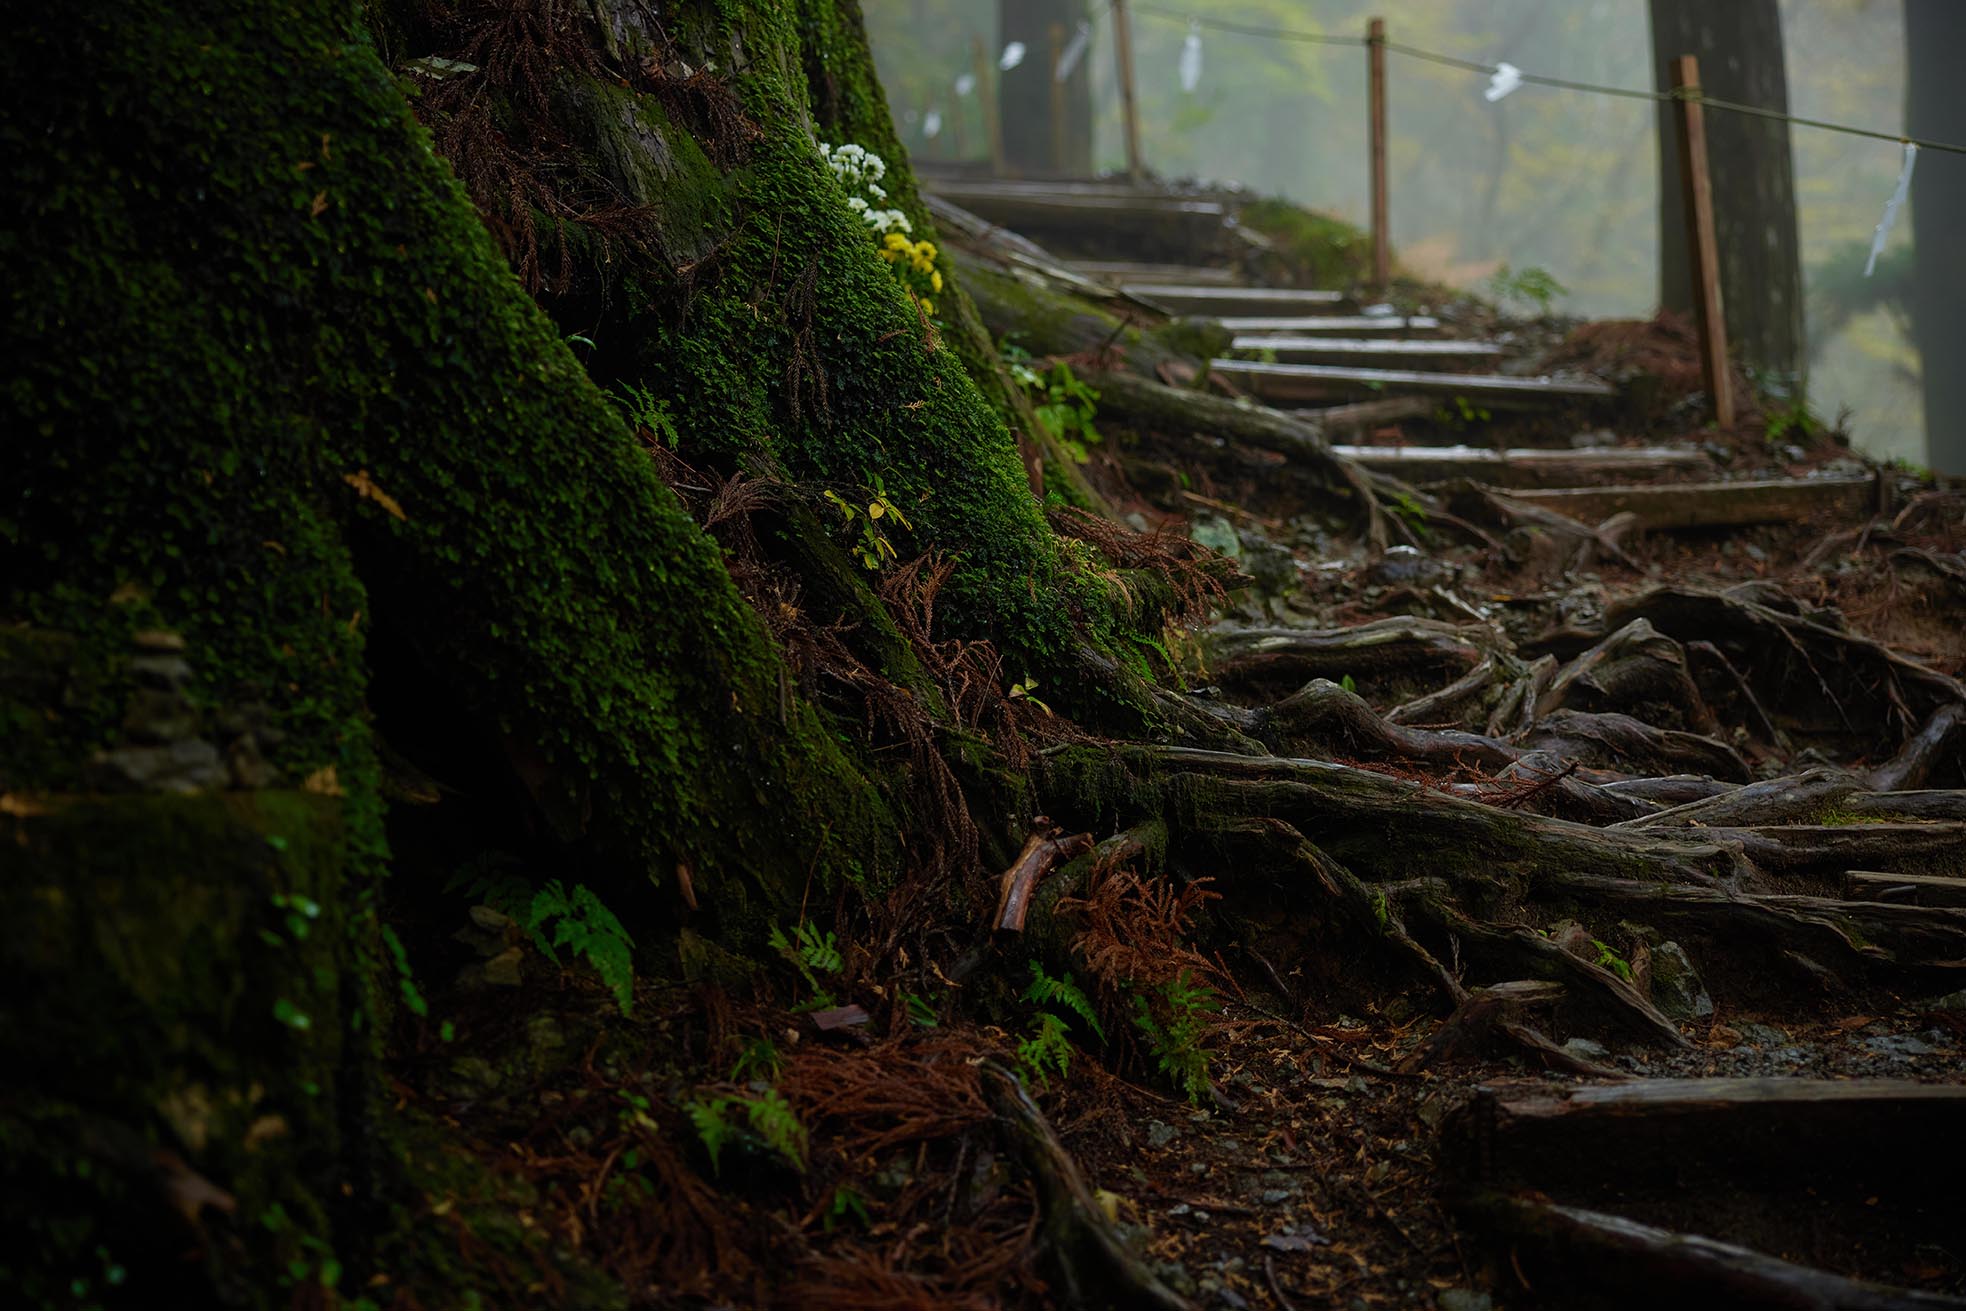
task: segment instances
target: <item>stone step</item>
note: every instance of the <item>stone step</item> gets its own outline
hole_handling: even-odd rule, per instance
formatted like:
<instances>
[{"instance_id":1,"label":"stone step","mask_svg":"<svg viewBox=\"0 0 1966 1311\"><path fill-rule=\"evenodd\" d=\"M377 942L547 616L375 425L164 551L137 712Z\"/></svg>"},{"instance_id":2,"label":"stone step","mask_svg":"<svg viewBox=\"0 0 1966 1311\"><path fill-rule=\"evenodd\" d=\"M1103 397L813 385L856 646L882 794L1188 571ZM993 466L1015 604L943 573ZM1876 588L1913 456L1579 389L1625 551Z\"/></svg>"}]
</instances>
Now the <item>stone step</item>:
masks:
<instances>
[{"instance_id":1,"label":"stone step","mask_svg":"<svg viewBox=\"0 0 1966 1311\"><path fill-rule=\"evenodd\" d=\"M1310 316L1228 316L1220 317L1221 325L1236 335L1275 334L1285 336L1306 336L1316 334L1346 335L1435 331L1440 327L1438 319L1427 316L1314 315Z\"/></svg>"},{"instance_id":2,"label":"stone step","mask_svg":"<svg viewBox=\"0 0 1966 1311\"><path fill-rule=\"evenodd\" d=\"M1529 448L1501 450L1464 446L1396 446L1336 445L1333 450L1367 467L1415 483L1467 478L1496 487L1577 489L1606 483L1692 471L1712 471L1712 461L1703 451L1681 447L1613 448L1586 450Z\"/></svg>"},{"instance_id":3,"label":"stone step","mask_svg":"<svg viewBox=\"0 0 1966 1311\"><path fill-rule=\"evenodd\" d=\"M1506 405L1571 402L1613 397L1616 389L1598 380L1443 373L1314 364L1268 364L1246 361L1216 361L1211 368L1219 376L1270 404L1285 404L1373 392L1413 392L1450 397L1458 396L1475 403Z\"/></svg>"},{"instance_id":4,"label":"stone step","mask_svg":"<svg viewBox=\"0 0 1966 1311\"><path fill-rule=\"evenodd\" d=\"M1434 338L1372 338L1245 334L1234 337L1231 349L1246 352L1266 352L1280 362L1308 363L1325 362L1366 364L1376 361L1427 366L1465 360L1493 361L1505 354L1502 347L1496 343Z\"/></svg>"}]
</instances>

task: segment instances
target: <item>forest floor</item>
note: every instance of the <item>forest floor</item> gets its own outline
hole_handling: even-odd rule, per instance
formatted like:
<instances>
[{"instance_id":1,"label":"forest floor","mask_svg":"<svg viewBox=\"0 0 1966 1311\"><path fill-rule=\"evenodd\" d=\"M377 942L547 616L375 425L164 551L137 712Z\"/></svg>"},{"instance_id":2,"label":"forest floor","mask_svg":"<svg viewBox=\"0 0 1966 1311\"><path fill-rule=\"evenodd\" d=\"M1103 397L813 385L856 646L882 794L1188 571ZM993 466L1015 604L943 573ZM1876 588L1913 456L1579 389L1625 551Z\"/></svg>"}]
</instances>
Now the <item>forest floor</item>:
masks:
<instances>
[{"instance_id":1,"label":"forest floor","mask_svg":"<svg viewBox=\"0 0 1966 1311\"><path fill-rule=\"evenodd\" d=\"M1130 871L1126 815L1059 815L1104 842L1043 943L1002 935L980 951L962 928L899 922L841 902L837 934L787 943L790 970L739 986L712 955L686 963L693 987L640 999L631 1025L606 1017L607 1000L574 974L467 972L434 1002L455 1017L456 1043L424 1034L398 1070L404 1107L452 1124L514 1190L531 1266L512 1265L513 1284L557 1296L597 1267L635 1305L889 1308L1057 1305L1057 1274L1039 1255L1064 1202L1004 1138L988 1069L1018 1066L1100 1210L1158 1291L1111 1288L1114 1305L1293 1308L1595 1305L1455 1208L1497 1151L1520 1197L1584 1203L1668 1231L1743 1245L1833 1275L1944 1295L1966 1295L1958 1202L1898 1189L1886 1162L1920 1149L1891 1128L1826 1147L1814 1120L1768 1149L1824 1155L1821 1181L1730 1164L1726 1115L1682 1138L1639 1115L1601 1130L1602 1162L1550 1153L1484 1127L1504 1108L1581 1089L1709 1094L1690 1080L1821 1080L1889 1091L1901 1082L1966 1086L1966 997L1957 946L1965 815L1949 679L1966 669L1966 494L1875 468L1824 433L1806 439L1675 431L1671 411L1482 416L1478 433L1447 411L1364 424L1358 444L1677 447L1706 452L1708 468L1648 474L1644 485L1870 476L1877 498L1800 503L1778 523L1646 532L1628 522L1538 519L1502 494L1438 491L1400 516L1413 545L1372 553L1336 530L1285 455L1102 420L1113 436L1089 472L1134 529L1162 546L1192 538L1230 554L1246 577L1204 630L1168 653L1190 699L1227 723L1269 734L1277 757L1317 757L1462 810L1416 812L1416 824L1479 810L1511 822L1645 818L1749 783L1818 775L1841 789L1804 812L1733 814L1716 850L1689 845L1710 830L1696 816L1658 850L1730 876L1693 871L1674 890L1710 894L1750 919L1650 923L1627 883L1582 883L1546 907L1498 871L1448 877L1485 887L1445 911L1425 855L1353 856L1394 957L1329 910L1250 890L1251 863L1186 846ZM1113 962L1158 954L1166 977L1207 986L1197 1039L1206 1079L1173 1091ZM1626 324L1581 338L1527 325L1533 348L1616 368L1633 360L1685 390L1684 335ZM1050 999L1075 1050L1046 1069L1031 1050L1048 1005L1024 969L1060 944L1079 973L1084 1019ZM519 936L492 916L462 932L463 959L509 957ZM1921 820L1839 810L1840 797L1918 798ZM1853 891L1847 869L1900 869L1911 882ZM1689 621L1655 599L1663 593L1723 599ZM1653 617L1632 645L1618 645L1632 606ZM1578 823L1536 830L1536 841L1575 841ZM1018 708L1035 742L1046 740L1045 713Z\"/></svg>"}]
</instances>

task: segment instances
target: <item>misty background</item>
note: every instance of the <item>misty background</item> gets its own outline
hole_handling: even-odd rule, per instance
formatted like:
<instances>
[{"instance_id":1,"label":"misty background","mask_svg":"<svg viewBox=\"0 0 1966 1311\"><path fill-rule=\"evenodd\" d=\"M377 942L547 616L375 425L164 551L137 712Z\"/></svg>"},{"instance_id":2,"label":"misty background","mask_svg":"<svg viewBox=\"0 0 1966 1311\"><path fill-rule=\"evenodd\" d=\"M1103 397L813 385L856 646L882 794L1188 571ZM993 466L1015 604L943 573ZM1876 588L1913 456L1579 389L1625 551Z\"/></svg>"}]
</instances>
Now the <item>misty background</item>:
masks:
<instances>
[{"instance_id":1,"label":"misty background","mask_svg":"<svg viewBox=\"0 0 1966 1311\"><path fill-rule=\"evenodd\" d=\"M1365 225L1369 214L1364 50L1201 30L1202 74L1192 94L1181 89L1178 67L1190 15L1313 33L1362 37L1370 16L1385 18L1389 41L1542 75L1648 91L1653 83L1647 0L1186 0L1166 5L1134 3L1133 42L1144 161L1160 177L1236 183ZM1410 273L1475 290L1501 266L1546 269L1568 289L1556 310L1591 317L1647 317L1658 303L1656 107L1650 102L1527 85L1495 104L1484 101L1485 75L1388 54L1391 220L1397 259ZM1917 355L1903 309L1862 278L1868 244L1900 169L1900 146L1796 125L1791 131L1802 260L1809 312L1809 401L1827 419L1848 407L1852 437L1874 455L1926 462ZM980 96L957 91L982 42L993 77L1000 42L995 0L862 0L870 36L899 132L918 162L988 158ZM1782 0L1781 10L1791 114L1888 132L1904 131L1906 70L1902 0ZM1104 3L1090 3L1095 169L1125 170L1111 23ZM1886 254L1902 260L1913 239L1908 209L1892 232Z\"/></svg>"}]
</instances>

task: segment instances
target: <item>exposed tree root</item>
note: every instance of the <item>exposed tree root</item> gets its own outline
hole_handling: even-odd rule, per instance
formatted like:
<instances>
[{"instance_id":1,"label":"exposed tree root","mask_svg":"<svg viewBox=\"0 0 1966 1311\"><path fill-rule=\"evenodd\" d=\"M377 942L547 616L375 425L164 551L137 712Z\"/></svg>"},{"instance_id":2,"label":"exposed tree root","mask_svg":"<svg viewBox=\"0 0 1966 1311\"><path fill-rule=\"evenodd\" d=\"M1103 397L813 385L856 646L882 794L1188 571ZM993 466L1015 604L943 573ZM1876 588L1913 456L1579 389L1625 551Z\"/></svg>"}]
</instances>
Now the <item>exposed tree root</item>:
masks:
<instances>
[{"instance_id":1,"label":"exposed tree root","mask_svg":"<svg viewBox=\"0 0 1966 1311\"><path fill-rule=\"evenodd\" d=\"M1477 628L1408 617L1395 617L1335 630L1288 628L1222 628L1210 635L1211 673L1216 680L1229 687L1296 686L1312 677L1340 681L1347 676L1423 675L1446 670L1466 671L1481 663L1494 643L1493 635Z\"/></svg>"}]
</instances>

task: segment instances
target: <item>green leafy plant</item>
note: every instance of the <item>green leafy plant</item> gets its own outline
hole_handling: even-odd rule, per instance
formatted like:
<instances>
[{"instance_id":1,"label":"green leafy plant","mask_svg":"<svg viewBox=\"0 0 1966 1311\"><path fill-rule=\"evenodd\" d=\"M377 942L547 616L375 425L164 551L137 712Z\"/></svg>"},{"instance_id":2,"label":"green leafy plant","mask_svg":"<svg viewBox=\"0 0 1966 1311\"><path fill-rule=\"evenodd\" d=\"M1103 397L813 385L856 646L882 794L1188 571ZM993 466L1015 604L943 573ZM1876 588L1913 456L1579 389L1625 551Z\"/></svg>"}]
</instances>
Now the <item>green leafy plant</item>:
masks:
<instances>
[{"instance_id":1,"label":"green leafy plant","mask_svg":"<svg viewBox=\"0 0 1966 1311\"><path fill-rule=\"evenodd\" d=\"M1029 962L1031 981L1021 999L1041 1007L1034 1029L1016 1048L1016 1057L1029 1076L1047 1086L1052 1073L1064 1078L1068 1070L1073 1047L1067 1036L1068 1021L1075 1018L1103 1042L1105 1037L1092 1002L1068 971L1061 979L1048 975L1039 962L1034 959Z\"/></svg>"},{"instance_id":2,"label":"green leafy plant","mask_svg":"<svg viewBox=\"0 0 1966 1311\"><path fill-rule=\"evenodd\" d=\"M418 1017L427 1017L428 1005L415 984L406 949L391 926L383 925L380 931L380 935L396 969L400 989L406 1009Z\"/></svg>"},{"instance_id":3,"label":"green leafy plant","mask_svg":"<svg viewBox=\"0 0 1966 1311\"><path fill-rule=\"evenodd\" d=\"M1209 1072L1210 1054L1202 1045L1209 1029L1208 1017L1219 1005L1214 990L1194 979L1186 968L1150 995L1135 995L1133 1023L1141 1032L1161 1072L1194 1103L1199 1104L1210 1091Z\"/></svg>"},{"instance_id":4,"label":"green leafy plant","mask_svg":"<svg viewBox=\"0 0 1966 1311\"><path fill-rule=\"evenodd\" d=\"M1409 492L1397 491L1387 509L1405 523L1412 532L1423 541L1430 540L1431 530L1428 524L1429 516L1425 507Z\"/></svg>"},{"instance_id":5,"label":"green leafy plant","mask_svg":"<svg viewBox=\"0 0 1966 1311\"><path fill-rule=\"evenodd\" d=\"M1597 954L1596 964L1614 973L1627 983L1633 982L1633 975L1630 965L1612 948L1607 944L1594 938L1589 941Z\"/></svg>"},{"instance_id":6,"label":"green leafy plant","mask_svg":"<svg viewBox=\"0 0 1966 1311\"><path fill-rule=\"evenodd\" d=\"M748 1042L740 1052L731 1070L731 1080L742 1082L758 1078L767 1082L775 1081L783 1068L783 1058L770 1038L761 1037Z\"/></svg>"},{"instance_id":7,"label":"green leafy plant","mask_svg":"<svg viewBox=\"0 0 1966 1311\"><path fill-rule=\"evenodd\" d=\"M1034 394L1036 416L1049 435L1076 461L1083 464L1091 458L1087 447L1104 441L1093 421L1097 413L1098 391L1078 378L1068 363L1060 360L1043 372L1033 366L1028 351L1006 340L999 349L1015 382Z\"/></svg>"},{"instance_id":8,"label":"green leafy plant","mask_svg":"<svg viewBox=\"0 0 1966 1311\"><path fill-rule=\"evenodd\" d=\"M1351 693L1356 694L1357 690L1356 682L1352 675L1348 673L1342 675L1339 684L1344 691Z\"/></svg>"},{"instance_id":9,"label":"green leafy plant","mask_svg":"<svg viewBox=\"0 0 1966 1311\"><path fill-rule=\"evenodd\" d=\"M823 495L840 511L847 526L858 531L850 548L863 565L870 570L879 570L885 563L898 559L896 550L886 537L882 524L883 519L893 522L912 532L912 526L903 512L886 493L877 473L873 477L865 506L847 499L834 490L827 490Z\"/></svg>"},{"instance_id":10,"label":"green leafy plant","mask_svg":"<svg viewBox=\"0 0 1966 1311\"><path fill-rule=\"evenodd\" d=\"M1067 1073L1073 1048L1066 1035L1066 1023L1051 1012L1041 1012L1037 1018L1036 1026L1030 1035L1017 1046L1015 1055L1028 1076L1048 1087L1050 1075L1054 1073L1063 1078Z\"/></svg>"},{"instance_id":11,"label":"green leafy plant","mask_svg":"<svg viewBox=\"0 0 1966 1311\"><path fill-rule=\"evenodd\" d=\"M1010 700L1024 700L1048 714L1054 713L1049 705L1034 694L1034 690L1038 685L1038 681L1033 677L1027 677L1020 681L1013 682L1008 689L1007 695Z\"/></svg>"},{"instance_id":12,"label":"green leafy plant","mask_svg":"<svg viewBox=\"0 0 1966 1311\"><path fill-rule=\"evenodd\" d=\"M648 388L629 382L621 382L608 394L624 415L637 429L648 433L661 440L673 450L679 445L680 435L666 399L656 398Z\"/></svg>"},{"instance_id":13,"label":"green leafy plant","mask_svg":"<svg viewBox=\"0 0 1966 1311\"><path fill-rule=\"evenodd\" d=\"M1568 289L1546 270L1532 266L1516 271L1505 263L1488 279L1487 287L1498 301L1527 303L1534 306L1539 316L1547 316L1555 299L1568 293Z\"/></svg>"},{"instance_id":14,"label":"green leafy plant","mask_svg":"<svg viewBox=\"0 0 1966 1311\"><path fill-rule=\"evenodd\" d=\"M728 1147L773 1154L801 1173L806 1167L807 1130L783 1096L773 1087L756 1094L725 1094L710 1098L692 1098L683 1108L710 1157L713 1171L721 1173L722 1152Z\"/></svg>"},{"instance_id":15,"label":"green leafy plant","mask_svg":"<svg viewBox=\"0 0 1966 1311\"><path fill-rule=\"evenodd\" d=\"M923 997L906 991L900 991L897 996L905 1006L910 1022L918 1027L929 1028L939 1027L939 1018L935 1009L931 1002Z\"/></svg>"},{"instance_id":16,"label":"green leafy plant","mask_svg":"<svg viewBox=\"0 0 1966 1311\"><path fill-rule=\"evenodd\" d=\"M831 1233L838 1224L850 1218L857 1221L862 1229L870 1228L871 1222L863 1195L849 1185L842 1184L837 1187L822 1217L823 1232Z\"/></svg>"},{"instance_id":17,"label":"green leafy plant","mask_svg":"<svg viewBox=\"0 0 1966 1311\"><path fill-rule=\"evenodd\" d=\"M820 975L836 975L843 969L844 963L834 934L829 930L822 935L811 923L799 922L789 938L780 927L773 925L768 938L769 945L794 966L810 987L817 991L822 990Z\"/></svg>"},{"instance_id":18,"label":"green leafy plant","mask_svg":"<svg viewBox=\"0 0 1966 1311\"><path fill-rule=\"evenodd\" d=\"M1810 411L1805 400L1798 399L1783 408L1770 411L1765 420L1765 441L1771 445L1790 439L1809 440L1823 431L1821 423Z\"/></svg>"},{"instance_id":19,"label":"green leafy plant","mask_svg":"<svg viewBox=\"0 0 1966 1311\"><path fill-rule=\"evenodd\" d=\"M1021 999L1059 1014L1079 1018L1103 1043L1105 1036L1091 1001L1085 992L1076 985L1073 974L1067 971L1060 979L1049 976L1037 960L1031 959L1028 964L1032 980Z\"/></svg>"},{"instance_id":20,"label":"green leafy plant","mask_svg":"<svg viewBox=\"0 0 1966 1311\"><path fill-rule=\"evenodd\" d=\"M527 932L534 946L555 965L561 964L558 948L566 947L589 964L614 996L622 1015L631 1015L633 979L632 938L609 908L586 885L576 884L570 890L558 879L536 889L512 870L492 869L476 874L461 872L447 885L509 916Z\"/></svg>"}]
</instances>

